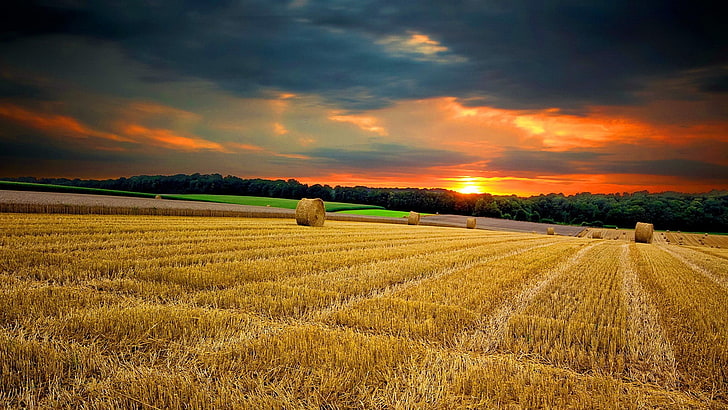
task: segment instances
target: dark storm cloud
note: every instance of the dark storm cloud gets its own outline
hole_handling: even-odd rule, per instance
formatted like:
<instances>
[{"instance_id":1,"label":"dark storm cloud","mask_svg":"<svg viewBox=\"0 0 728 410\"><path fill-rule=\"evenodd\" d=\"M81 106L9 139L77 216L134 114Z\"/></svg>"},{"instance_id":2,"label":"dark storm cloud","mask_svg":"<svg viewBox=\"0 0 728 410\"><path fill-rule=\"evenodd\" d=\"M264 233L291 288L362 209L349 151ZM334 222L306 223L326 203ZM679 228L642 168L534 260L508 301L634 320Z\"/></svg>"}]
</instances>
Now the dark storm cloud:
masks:
<instances>
[{"instance_id":1,"label":"dark storm cloud","mask_svg":"<svg viewBox=\"0 0 728 410\"><path fill-rule=\"evenodd\" d=\"M40 99L47 98L47 92L39 86L14 81L0 77L0 98L9 99Z\"/></svg>"},{"instance_id":2,"label":"dark storm cloud","mask_svg":"<svg viewBox=\"0 0 728 410\"><path fill-rule=\"evenodd\" d=\"M18 159L22 161L27 161L48 160L52 159L56 160L71 160L80 159L79 155L89 156L89 153L79 153L71 151L59 144L55 140L28 134L20 134L20 137L12 139L0 138L0 160L5 164L12 159Z\"/></svg>"},{"instance_id":3,"label":"dark storm cloud","mask_svg":"<svg viewBox=\"0 0 728 410\"><path fill-rule=\"evenodd\" d=\"M350 109L379 108L399 99L453 95L471 103L513 108L557 106L576 111L589 104L620 104L634 102L639 91L651 81L678 75L687 70L711 68L713 78L699 81L705 91L723 90L728 59L728 31L723 29L722 14L708 6L709 2L631 1L599 2L567 1L527 1L394 2L380 1L324 2L247 1L235 2L148 2L144 1L108 2L30 2L5 14L0 39L5 41L45 33L61 33L109 40L119 45L133 58L166 72L212 80L223 88L246 96L270 88L319 94ZM420 32L448 48L432 56L388 52L380 41L389 36L405 36Z\"/></svg>"},{"instance_id":4,"label":"dark storm cloud","mask_svg":"<svg viewBox=\"0 0 728 410\"><path fill-rule=\"evenodd\" d=\"M728 93L728 75L724 75L722 76L718 76L701 79L699 86L702 91L716 93Z\"/></svg>"},{"instance_id":5,"label":"dark storm cloud","mask_svg":"<svg viewBox=\"0 0 728 410\"><path fill-rule=\"evenodd\" d=\"M567 174L576 174L590 171L590 164L594 161L599 160L605 155L587 151L574 151L554 152L519 150L515 149L503 152L499 157L488 162L488 170L495 170L521 172L526 173L531 175L536 174L544 175Z\"/></svg>"},{"instance_id":6,"label":"dark storm cloud","mask_svg":"<svg viewBox=\"0 0 728 410\"><path fill-rule=\"evenodd\" d=\"M459 165L476 161L476 158L458 152L419 148L396 144L373 144L366 147L349 149L337 148L321 148L301 153L307 156L331 164L358 169L412 169Z\"/></svg>"},{"instance_id":7,"label":"dark storm cloud","mask_svg":"<svg viewBox=\"0 0 728 410\"><path fill-rule=\"evenodd\" d=\"M98 161L100 167L109 162L141 162L153 160L152 156L141 152L94 150L89 150L82 140L75 141L63 140L47 137L37 133L17 132L11 139L0 133L0 163L12 160L27 162L42 167L43 162L48 161L64 162L70 166L76 161ZM4 126L0 121L0 127Z\"/></svg>"},{"instance_id":8,"label":"dark storm cloud","mask_svg":"<svg viewBox=\"0 0 728 410\"><path fill-rule=\"evenodd\" d=\"M664 176L671 176L697 180L713 180L724 181L728 175L728 166L701 161L680 158L637 161L626 161L609 159L610 155L585 151L576 151L554 152L519 150L511 150L503 153L499 157L488 162L488 170L513 172L534 175L585 174L634 174Z\"/></svg>"},{"instance_id":9,"label":"dark storm cloud","mask_svg":"<svg viewBox=\"0 0 728 410\"><path fill-rule=\"evenodd\" d=\"M640 174L666 176L675 176L689 179L700 180L714 180L725 181L728 176L728 166L700 161L684 159L661 159L663 160L639 161L630 161L599 164L596 168L598 168L599 172L608 173Z\"/></svg>"}]
</instances>

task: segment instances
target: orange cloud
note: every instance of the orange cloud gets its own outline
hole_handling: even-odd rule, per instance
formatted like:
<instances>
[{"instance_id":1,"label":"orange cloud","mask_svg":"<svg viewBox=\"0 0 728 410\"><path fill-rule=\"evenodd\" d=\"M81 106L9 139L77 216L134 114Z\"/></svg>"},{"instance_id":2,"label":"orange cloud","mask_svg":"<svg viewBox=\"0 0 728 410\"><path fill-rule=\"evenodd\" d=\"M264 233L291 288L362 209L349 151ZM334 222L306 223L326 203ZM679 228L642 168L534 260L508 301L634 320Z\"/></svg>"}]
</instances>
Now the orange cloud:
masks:
<instances>
[{"instance_id":1,"label":"orange cloud","mask_svg":"<svg viewBox=\"0 0 728 410\"><path fill-rule=\"evenodd\" d=\"M280 153L269 150L259 146L249 144L237 143L226 143L225 146L226 148L234 150L240 150L249 152L258 153L265 155L285 158L294 159L302 159L306 160L311 158L304 155L294 154Z\"/></svg>"},{"instance_id":2,"label":"orange cloud","mask_svg":"<svg viewBox=\"0 0 728 410\"><path fill-rule=\"evenodd\" d=\"M288 134L289 131L288 130L283 124L279 123L274 123L273 127L274 129L274 133L277 135L284 135Z\"/></svg>"},{"instance_id":3,"label":"orange cloud","mask_svg":"<svg viewBox=\"0 0 728 410\"><path fill-rule=\"evenodd\" d=\"M428 128L423 134L438 132L444 135L457 135L448 141L448 145L491 157L507 148L525 149L552 152L579 150L613 154L619 158L635 160L677 158L699 158L705 161L723 164L728 163L728 158L720 147L728 143L728 121L683 122L655 121L642 110L630 107L592 107L582 115L568 115L555 108L540 110L513 110L499 109L485 106L471 107L464 106L452 97L438 98L436 104L440 113L435 120L427 124ZM667 103L663 109L671 108L673 104ZM650 111L658 111L657 107L650 107Z\"/></svg>"},{"instance_id":4,"label":"orange cloud","mask_svg":"<svg viewBox=\"0 0 728 410\"><path fill-rule=\"evenodd\" d=\"M450 51L447 47L429 37L428 35L413 31L408 31L406 35L393 35L385 37L376 42L383 46L391 55L406 57L411 57L417 60L441 63L455 63L468 61L463 56L450 55L444 54Z\"/></svg>"},{"instance_id":5,"label":"orange cloud","mask_svg":"<svg viewBox=\"0 0 728 410\"><path fill-rule=\"evenodd\" d=\"M645 141L649 140L660 139L659 132L647 124L628 118L613 117L595 113L585 116L563 115L553 111L544 111L531 114L519 115L515 121L516 126L534 135L538 135L543 141L545 147L555 150L563 150L575 148L585 148L617 143L633 142L637 139Z\"/></svg>"},{"instance_id":6,"label":"orange cloud","mask_svg":"<svg viewBox=\"0 0 728 410\"><path fill-rule=\"evenodd\" d=\"M298 139L298 143L302 146L308 146L313 144L318 141L314 140L316 139L310 138L302 137Z\"/></svg>"},{"instance_id":7,"label":"orange cloud","mask_svg":"<svg viewBox=\"0 0 728 410\"><path fill-rule=\"evenodd\" d=\"M196 121L201 119L201 115L188 111L179 109L172 107L151 102L141 101L130 103L129 108L134 112L143 114L146 116L169 116L180 119L191 121Z\"/></svg>"},{"instance_id":8,"label":"orange cloud","mask_svg":"<svg viewBox=\"0 0 728 410\"><path fill-rule=\"evenodd\" d=\"M404 44L414 50L423 54L434 54L442 52L448 51L448 48L443 46L437 41L433 40L428 36L420 33L412 32L409 38L404 41Z\"/></svg>"},{"instance_id":9,"label":"orange cloud","mask_svg":"<svg viewBox=\"0 0 728 410\"><path fill-rule=\"evenodd\" d=\"M173 131L165 129L153 129L135 124L130 124L123 127L124 133L135 138L136 142L143 143L150 143L153 145L177 150L188 151L200 151L202 150L215 151L226 153L230 153L230 151L218 143L206 140L196 137L189 137L177 135Z\"/></svg>"},{"instance_id":10,"label":"orange cloud","mask_svg":"<svg viewBox=\"0 0 728 410\"><path fill-rule=\"evenodd\" d=\"M297 97L297 95L293 93L287 93L283 92L285 93L280 93L278 97L279 99L284 100L291 99Z\"/></svg>"},{"instance_id":11,"label":"orange cloud","mask_svg":"<svg viewBox=\"0 0 728 410\"><path fill-rule=\"evenodd\" d=\"M344 115L334 111L328 118L330 120L340 122L345 122L353 124L363 130L381 135L387 137L388 133L386 129L378 124L378 119L372 116L348 115Z\"/></svg>"},{"instance_id":12,"label":"orange cloud","mask_svg":"<svg viewBox=\"0 0 728 410\"><path fill-rule=\"evenodd\" d=\"M264 148L255 145L238 143L225 143L226 147L233 148L245 151L261 152L264 151Z\"/></svg>"},{"instance_id":13,"label":"orange cloud","mask_svg":"<svg viewBox=\"0 0 728 410\"><path fill-rule=\"evenodd\" d=\"M451 120L471 122L475 125L488 127L509 128L534 141L538 141L541 149L559 151L577 148L592 148L620 142L633 142L637 139L642 140L663 140L662 132L648 124L635 119L602 113L597 109L587 115L581 116L563 114L556 108L533 111L499 109L485 106L473 107L465 107L453 97L446 97L440 103L441 109L448 114Z\"/></svg>"},{"instance_id":14,"label":"orange cloud","mask_svg":"<svg viewBox=\"0 0 728 410\"><path fill-rule=\"evenodd\" d=\"M84 124L72 117L54 114L47 114L35 112L10 104L0 104L0 115L25 126L45 131L54 134L60 134L75 138L84 138L93 137L120 142L133 142L133 140L111 133L96 130Z\"/></svg>"},{"instance_id":15,"label":"orange cloud","mask_svg":"<svg viewBox=\"0 0 728 410\"><path fill-rule=\"evenodd\" d=\"M274 98L267 100L269 103L274 113L280 115L284 113L288 109L291 104L291 101L297 97L298 95L291 93L282 92L275 96Z\"/></svg>"},{"instance_id":16,"label":"orange cloud","mask_svg":"<svg viewBox=\"0 0 728 410\"><path fill-rule=\"evenodd\" d=\"M295 154L275 153L272 154L275 156L284 158L295 159L308 160L312 158L310 157L305 155Z\"/></svg>"}]
</instances>

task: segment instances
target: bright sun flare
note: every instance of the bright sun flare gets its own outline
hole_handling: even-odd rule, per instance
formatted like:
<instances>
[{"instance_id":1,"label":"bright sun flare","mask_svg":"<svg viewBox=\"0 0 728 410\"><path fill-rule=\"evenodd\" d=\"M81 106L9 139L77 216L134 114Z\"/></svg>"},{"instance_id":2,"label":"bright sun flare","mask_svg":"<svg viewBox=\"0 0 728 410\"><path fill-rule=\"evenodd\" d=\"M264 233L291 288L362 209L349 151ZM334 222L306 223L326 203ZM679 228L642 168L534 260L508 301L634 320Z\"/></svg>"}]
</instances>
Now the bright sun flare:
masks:
<instances>
[{"instance_id":1,"label":"bright sun flare","mask_svg":"<svg viewBox=\"0 0 728 410\"><path fill-rule=\"evenodd\" d=\"M479 194L483 192L482 187L477 185L467 185L456 190L459 192L465 194Z\"/></svg>"}]
</instances>

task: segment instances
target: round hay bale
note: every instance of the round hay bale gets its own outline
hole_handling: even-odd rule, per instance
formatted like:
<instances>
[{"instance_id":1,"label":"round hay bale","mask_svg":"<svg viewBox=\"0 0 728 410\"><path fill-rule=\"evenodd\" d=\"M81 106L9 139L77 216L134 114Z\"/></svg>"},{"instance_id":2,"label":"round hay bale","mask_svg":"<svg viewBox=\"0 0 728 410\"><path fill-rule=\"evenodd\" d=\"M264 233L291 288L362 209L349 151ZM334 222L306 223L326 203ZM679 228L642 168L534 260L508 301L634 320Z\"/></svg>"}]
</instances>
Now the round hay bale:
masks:
<instances>
[{"instance_id":1,"label":"round hay bale","mask_svg":"<svg viewBox=\"0 0 728 410\"><path fill-rule=\"evenodd\" d=\"M654 229L653 224L647 223L638 222L635 227L635 242L642 243L651 243L653 235Z\"/></svg>"},{"instance_id":2,"label":"round hay bale","mask_svg":"<svg viewBox=\"0 0 728 410\"><path fill-rule=\"evenodd\" d=\"M552 227L548 227L547 230L547 235L555 235L555 229Z\"/></svg>"},{"instance_id":3,"label":"round hay bale","mask_svg":"<svg viewBox=\"0 0 728 410\"><path fill-rule=\"evenodd\" d=\"M298 225L317 227L323 226L326 216L324 202L321 198L311 199L303 198L298 203L295 212L295 218Z\"/></svg>"},{"instance_id":4,"label":"round hay bale","mask_svg":"<svg viewBox=\"0 0 728 410\"><path fill-rule=\"evenodd\" d=\"M466 228L469 229L475 229L477 222L475 217L468 217L466 223Z\"/></svg>"},{"instance_id":5,"label":"round hay bale","mask_svg":"<svg viewBox=\"0 0 728 410\"><path fill-rule=\"evenodd\" d=\"M419 225L420 219L420 214L416 212L411 211L408 216L408 225Z\"/></svg>"},{"instance_id":6,"label":"round hay bale","mask_svg":"<svg viewBox=\"0 0 728 410\"><path fill-rule=\"evenodd\" d=\"M598 230L594 230L592 234L592 239L602 239L603 235L602 236L602 231Z\"/></svg>"},{"instance_id":7,"label":"round hay bale","mask_svg":"<svg viewBox=\"0 0 728 410\"><path fill-rule=\"evenodd\" d=\"M158 194L155 196L155 199L162 199L162 196Z\"/></svg>"}]
</instances>

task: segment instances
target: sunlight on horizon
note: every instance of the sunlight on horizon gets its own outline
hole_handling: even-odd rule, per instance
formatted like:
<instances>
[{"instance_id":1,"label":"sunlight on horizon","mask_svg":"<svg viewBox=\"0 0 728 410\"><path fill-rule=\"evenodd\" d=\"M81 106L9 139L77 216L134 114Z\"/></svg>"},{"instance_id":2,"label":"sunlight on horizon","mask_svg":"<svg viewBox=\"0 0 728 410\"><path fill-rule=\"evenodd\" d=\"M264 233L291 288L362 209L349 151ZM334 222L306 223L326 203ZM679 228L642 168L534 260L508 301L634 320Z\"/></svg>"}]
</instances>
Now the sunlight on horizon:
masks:
<instances>
[{"instance_id":1,"label":"sunlight on horizon","mask_svg":"<svg viewBox=\"0 0 728 410\"><path fill-rule=\"evenodd\" d=\"M468 185L455 190L460 193L467 194L480 194L484 192L483 187L476 185Z\"/></svg>"},{"instance_id":2,"label":"sunlight on horizon","mask_svg":"<svg viewBox=\"0 0 728 410\"><path fill-rule=\"evenodd\" d=\"M459 183L449 188L450 189L463 194L481 194L487 192L486 188L481 182L481 178L465 176L467 177L447 178L452 181L458 182Z\"/></svg>"}]
</instances>

